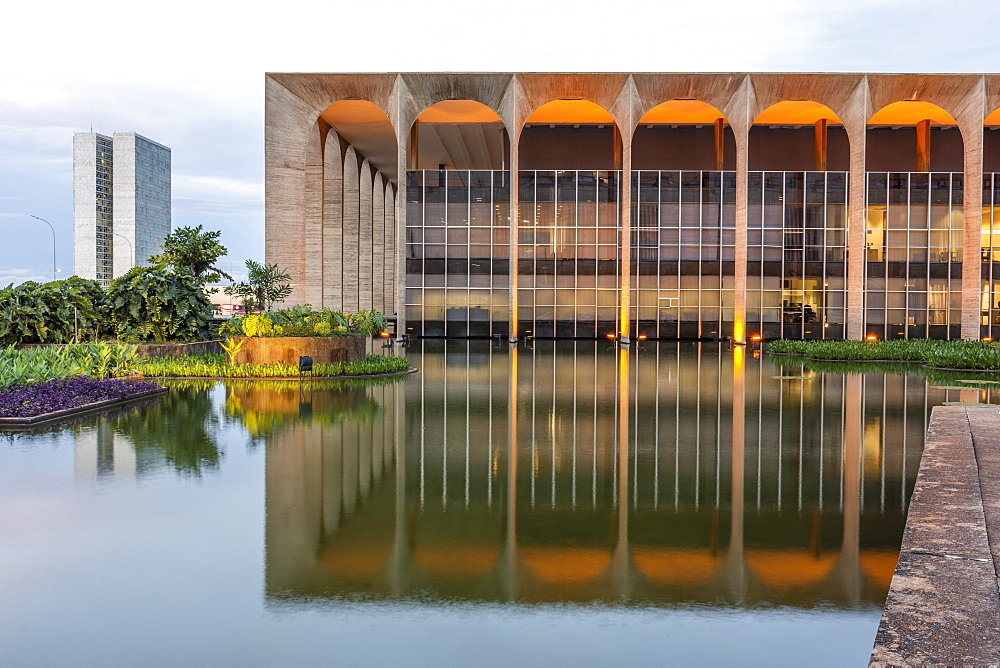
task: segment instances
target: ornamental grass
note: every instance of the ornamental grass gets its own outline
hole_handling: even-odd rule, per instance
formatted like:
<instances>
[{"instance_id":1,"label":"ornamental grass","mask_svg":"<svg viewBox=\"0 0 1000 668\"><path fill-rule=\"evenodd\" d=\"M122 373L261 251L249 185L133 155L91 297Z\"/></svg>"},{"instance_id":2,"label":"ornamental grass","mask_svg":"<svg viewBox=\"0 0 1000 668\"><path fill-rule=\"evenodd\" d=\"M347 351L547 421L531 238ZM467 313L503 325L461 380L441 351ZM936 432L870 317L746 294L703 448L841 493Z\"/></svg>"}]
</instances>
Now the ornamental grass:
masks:
<instances>
[{"instance_id":1,"label":"ornamental grass","mask_svg":"<svg viewBox=\"0 0 1000 668\"><path fill-rule=\"evenodd\" d=\"M261 379L299 377L298 366L281 364L248 365L231 365L227 363L224 354L200 354L178 357L141 360L137 365L139 371L146 376L153 377L259 378ZM403 372L409 368L408 359L400 357L369 354L363 361L349 363L317 364L313 366L313 376L319 377L330 376L344 377L368 375L377 375Z\"/></svg>"}]
</instances>

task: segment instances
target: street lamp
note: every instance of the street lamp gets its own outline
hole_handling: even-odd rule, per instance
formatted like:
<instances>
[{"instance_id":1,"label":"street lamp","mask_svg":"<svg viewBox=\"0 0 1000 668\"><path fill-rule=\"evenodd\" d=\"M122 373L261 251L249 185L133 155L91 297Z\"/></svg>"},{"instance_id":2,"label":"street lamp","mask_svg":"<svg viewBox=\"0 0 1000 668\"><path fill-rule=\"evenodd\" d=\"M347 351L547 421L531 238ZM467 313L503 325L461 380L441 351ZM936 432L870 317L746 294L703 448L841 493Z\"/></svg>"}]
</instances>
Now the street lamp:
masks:
<instances>
[{"instance_id":1,"label":"street lamp","mask_svg":"<svg viewBox=\"0 0 1000 668\"><path fill-rule=\"evenodd\" d=\"M47 224L52 232L53 242L53 281L57 280L56 279L56 237L55 233L54 228L50 222L44 219L34 215L29 214L30 217L34 218L43 222Z\"/></svg>"},{"instance_id":2,"label":"street lamp","mask_svg":"<svg viewBox=\"0 0 1000 668\"><path fill-rule=\"evenodd\" d=\"M135 264L135 259L134 248L130 240L126 237L118 233L112 233L113 235L121 238L129 244L130 250L130 265L129 269L133 268Z\"/></svg>"}]
</instances>

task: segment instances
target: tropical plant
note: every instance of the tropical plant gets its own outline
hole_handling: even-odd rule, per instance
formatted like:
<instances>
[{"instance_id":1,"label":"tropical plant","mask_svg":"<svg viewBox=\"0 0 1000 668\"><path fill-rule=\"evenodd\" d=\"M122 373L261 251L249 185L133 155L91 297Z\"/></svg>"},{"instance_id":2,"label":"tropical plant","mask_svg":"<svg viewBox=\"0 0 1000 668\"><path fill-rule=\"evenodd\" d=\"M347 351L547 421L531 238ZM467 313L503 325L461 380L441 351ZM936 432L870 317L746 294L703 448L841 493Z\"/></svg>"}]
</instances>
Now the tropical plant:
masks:
<instances>
[{"instance_id":1,"label":"tropical plant","mask_svg":"<svg viewBox=\"0 0 1000 668\"><path fill-rule=\"evenodd\" d=\"M164 263L153 267L137 267L111 282L107 294L107 307L110 313L114 332L119 339L132 341L203 340L209 337L208 315L212 306L197 279L185 271L177 271Z\"/></svg>"},{"instance_id":2,"label":"tropical plant","mask_svg":"<svg viewBox=\"0 0 1000 668\"><path fill-rule=\"evenodd\" d=\"M315 312L310 305L301 305L285 309L264 313L235 316L220 327L220 333L227 335L264 336L367 336L384 330L388 323L384 315L377 311L361 311L355 314L349 314L325 308Z\"/></svg>"},{"instance_id":3,"label":"tropical plant","mask_svg":"<svg viewBox=\"0 0 1000 668\"><path fill-rule=\"evenodd\" d=\"M102 331L106 319L104 313L105 294L98 282L74 276L64 280L46 283L26 282L15 287L10 285L0 290L0 345L27 343L64 343L97 338Z\"/></svg>"},{"instance_id":4,"label":"tropical plant","mask_svg":"<svg viewBox=\"0 0 1000 668\"><path fill-rule=\"evenodd\" d=\"M228 364L233 365L235 364L235 357L247 340L244 338L238 338L230 337L220 344L226 355Z\"/></svg>"},{"instance_id":5,"label":"tropical plant","mask_svg":"<svg viewBox=\"0 0 1000 668\"><path fill-rule=\"evenodd\" d=\"M150 257L148 261L153 264L166 263L189 272L203 284L217 282L222 276L232 281L233 277L214 265L219 258L226 255L227 249L219 243L220 231L212 231L202 232L202 224L195 227L181 227L174 230L162 242L162 253Z\"/></svg>"},{"instance_id":6,"label":"tropical plant","mask_svg":"<svg viewBox=\"0 0 1000 668\"><path fill-rule=\"evenodd\" d=\"M263 265L252 260L246 260L245 265L248 271L248 280L226 288L224 293L240 298L248 311L257 310L269 312L275 302L281 302L291 294L290 275L286 272L279 269L277 264L269 265Z\"/></svg>"}]
</instances>

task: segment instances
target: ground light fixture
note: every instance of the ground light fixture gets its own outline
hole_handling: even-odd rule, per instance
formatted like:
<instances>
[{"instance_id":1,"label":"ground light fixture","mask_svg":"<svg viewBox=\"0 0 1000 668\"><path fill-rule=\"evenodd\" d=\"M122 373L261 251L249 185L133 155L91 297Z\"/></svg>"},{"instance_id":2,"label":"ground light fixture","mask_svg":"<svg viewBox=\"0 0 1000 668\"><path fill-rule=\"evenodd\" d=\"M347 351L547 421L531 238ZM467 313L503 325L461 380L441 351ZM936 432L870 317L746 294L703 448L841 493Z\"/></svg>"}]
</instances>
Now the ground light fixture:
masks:
<instances>
[{"instance_id":1,"label":"ground light fixture","mask_svg":"<svg viewBox=\"0 0 1000 668\"><path fill-rule=\"evenodd\" d=\"M873 342L877 341L879 337L875 334L870 334L866 336L866 341Z\"/></svg>"},{"instance_id":2,"label":"ground light fixture","mask_svg":"<svg viewBox=\"0 0 1000 668\"><path fill-rule=\"evenodd\" d=\"M298 366L300 377L306 373L313 374L313 357L305 355L307 356L300 356L299 359Z\"/></svg>"},{"instance_id":3,"label":"ground light fixture","mask_svg":"<svg viewBox=\"0 0 1000 668\"><path fill-rule=\"evenodd\" d=\"M983 337L982 340L984 342L989 343L993 341L992 337L986 336L987 337Z\"/></svg>"}]
</instances>

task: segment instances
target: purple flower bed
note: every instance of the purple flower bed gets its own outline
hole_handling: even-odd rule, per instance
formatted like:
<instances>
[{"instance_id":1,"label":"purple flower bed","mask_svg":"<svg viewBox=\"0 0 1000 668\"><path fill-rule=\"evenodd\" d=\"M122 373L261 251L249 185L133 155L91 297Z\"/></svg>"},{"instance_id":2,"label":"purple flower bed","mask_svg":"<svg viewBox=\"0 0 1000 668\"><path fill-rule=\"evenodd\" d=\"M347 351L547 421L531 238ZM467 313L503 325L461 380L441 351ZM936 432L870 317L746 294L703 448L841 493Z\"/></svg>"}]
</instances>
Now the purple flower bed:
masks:
<instances>
[{"instance_id":1,"label":"purple flower bed","mask_svg":"<svg viewBox=\"0 0 1000 668\"><path fill-rule=\"evenodd\" d=\"M148 381L113 379L93 379L80 376L74 378L45 381L30 385L8 387L0 392L0 417L30 417L61 410L73 408L96 402L126 398L158 388L156 384Z\"/></svg>"}]
</instances>

